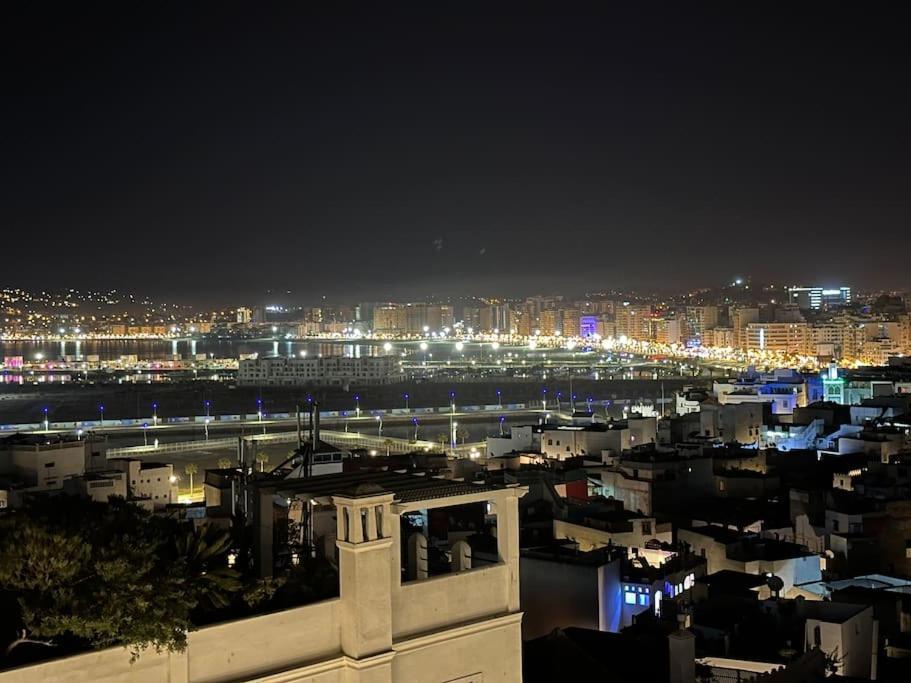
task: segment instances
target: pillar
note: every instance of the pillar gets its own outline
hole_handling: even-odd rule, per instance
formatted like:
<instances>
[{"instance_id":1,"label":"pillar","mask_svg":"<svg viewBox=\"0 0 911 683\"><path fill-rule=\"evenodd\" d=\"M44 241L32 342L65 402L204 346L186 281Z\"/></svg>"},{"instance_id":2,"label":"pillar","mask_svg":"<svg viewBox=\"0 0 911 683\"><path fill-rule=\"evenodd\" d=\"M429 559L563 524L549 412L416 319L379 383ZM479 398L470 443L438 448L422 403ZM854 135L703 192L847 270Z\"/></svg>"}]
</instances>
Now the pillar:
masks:
<instances>
[{"instance_id":1,"label":"pillar","mask_svg":"<svg viewBox=\"0 0 911 683\"><path fill-rule=\"evenodd\" d=\"M393 540L389 521L393 494L381 494L361 497L334 496L333 500L337 510L340 594L341 612L341 643L344 654L366 664L366 660L390 651L392 643L392 574L398 563L393 556Z\"/></svg>"},{"instance_id":2,"label":"pillar","mask_svg":"<svg viewBox=\"0 0 911 683\"><path fill-rule=\"evenodd\" d=\"M518 494L525 490L510 489L505 497L501 498L492 506L496 514L497 541L499 558L507 567L508 575L508 608L510 612L519 611L520 606L519 591L519 567L520 557L519 534Z\"/></svg>"}]
</instances>

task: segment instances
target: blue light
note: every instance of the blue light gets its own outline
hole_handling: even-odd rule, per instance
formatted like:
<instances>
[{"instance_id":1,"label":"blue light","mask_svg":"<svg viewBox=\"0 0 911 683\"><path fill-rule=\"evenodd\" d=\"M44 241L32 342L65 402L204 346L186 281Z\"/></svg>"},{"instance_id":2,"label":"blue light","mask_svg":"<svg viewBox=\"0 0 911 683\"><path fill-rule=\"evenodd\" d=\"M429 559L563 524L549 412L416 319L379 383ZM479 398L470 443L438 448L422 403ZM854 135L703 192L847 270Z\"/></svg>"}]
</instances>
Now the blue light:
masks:
<instances>
[{"instance_id":1,"label":"blue light","mask_svg":"<svg viewBox=\"0 0 911 683\"><path fill-rule=\"evenodd\" d=\"M649 604L649 595L646 593L639 595L639 605L642 606L648 606Z\"/></svg>"},{"instance_id":2,"label":"blue light","mask_svg":"<svg viewBox=\"0 0 911 683\"><path fill-rule=\"evenodd\" d=\"M626 592L624 598L625 603L629 605L636 605L636 597L635 593L631 592Z\"/></svg>"}]
</instances>

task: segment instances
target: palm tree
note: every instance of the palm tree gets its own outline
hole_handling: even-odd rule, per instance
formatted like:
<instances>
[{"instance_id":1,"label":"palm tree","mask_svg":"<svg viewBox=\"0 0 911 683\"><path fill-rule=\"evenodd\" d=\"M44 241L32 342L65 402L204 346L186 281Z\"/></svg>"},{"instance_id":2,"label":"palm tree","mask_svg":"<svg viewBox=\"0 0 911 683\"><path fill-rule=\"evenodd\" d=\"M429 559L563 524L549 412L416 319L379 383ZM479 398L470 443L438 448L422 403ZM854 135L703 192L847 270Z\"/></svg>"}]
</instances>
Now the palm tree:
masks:
<instances>
[{"instance_id":1,"label":"palm tree","mask_svg":"<svg viewBox=\"0 0 911 683\"><path fill-rule=\"evenodd\" d=\"M459 428L457 431L457 435L460 440L463 445L466 439L470 436L470 431L466 428Z\"/></svg>"},{"instance_id":2,"label":"palm tree","mask_svg":"<svg viewBox=\"0 0 911 683\"><path fill-rule=\"evenodd\" d=\"M386 455L389 456L391 447L393 445L393 441L391 440L392 439L386 438L383 443L386 449Z\"/></svg>"},{"instance_id":3,"label":"palm tree","mask_svg":"<svg viewBox=\"0 0 911 683\"><path fill-rule=\"evenodd\" d=\"M256 462L259 463L261 472L264 472L264 467L269 461L269 456L263 452L258 452L255 457Z\"/></svg>"},{"instance_id":4,"label":"palm tree","mask_svg":"<svg viewBox=\"0 0 911 683\"><path fill-rule=\"evenodd\" d=\"M217 608L224 607L231 603L231 598L239 592L242 586L238 572L231 568L224 566L222 557L228 552L232 540L229 532L208 525L203 527L190 530L185 534L177 536L175 543L180 560L186 564L188 571L193 580L191 585L196 599L200 599Z\"/></svg>"},{"instance_id":5,"label":"palm tree","mask_svg":"<svg viewBox=\"0 0 911 683\"><path fill-rule=\"evenodd\" d=\"M442 452L445 452L445 445L449 439L449 435L443 432L439 432L437 436L437 440L440 444Z\"/></svg>"},{"instance_id":6,"label":"palm tree","mask_svg":"<svg viewBox=\"0 0 911 683\"><path fill-rule=\"evenodd\" d=\"M218 467L221 469L228 469L231 467L231 463L230 459L226 457L223 457L218 460Z\"/></svg>"},{"instance_id":7,"label":"palm tree","mask_svg":"<svg viewBox=\"0 0 911 683\"><path fill-rule=\"evenodd\" d=\"M191 495L193 491L193 476L198 473L198 466L194 463L187 463L184 468L185 473L189 476L190 490Z\"/></svg>"}]
</instances>

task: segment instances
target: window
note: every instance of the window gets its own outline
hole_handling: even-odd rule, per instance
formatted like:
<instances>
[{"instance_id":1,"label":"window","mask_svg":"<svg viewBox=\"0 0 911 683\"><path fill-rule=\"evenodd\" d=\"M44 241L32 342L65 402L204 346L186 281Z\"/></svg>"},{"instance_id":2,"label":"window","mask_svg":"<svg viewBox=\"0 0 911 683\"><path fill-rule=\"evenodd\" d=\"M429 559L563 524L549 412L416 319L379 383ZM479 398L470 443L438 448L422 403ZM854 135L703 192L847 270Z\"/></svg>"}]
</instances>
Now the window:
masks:
<instances>
[{"instance_id":1,"label":"window","mask_svg":"<svg viewBox=\"0 0 911 683\"><path fill-rule=\"evenodd\" d=\"M650 521L646 521L641 524L642 534L645 535L650 535L652 532L651 523Z\"/></svg>"},{"instance_id":2,"label":"window","mask_svg":"<svg viewBox=\"0 0 911 683\"><path fill-rule=\"evenodd\" d=\"M636 594L632 592L625 592L625 603L631 605L636 605Z\"/></svg>"},{"instance_id":3,"label":"window","mask_svg":"<svg viewBox=\"0 0 911 683\"><path fill-rule=\"evenodd\" d=\"M45 469L46 468L51 468L55 466L55 462L48 462L44 464Z\"/></svg>"},{"instance_id":4,"label":"window","mask_svg":"<svg viewBox=\"0 0 911 683\"><path fill-rule=\"evenodd\" d=\"M646 606L646 608L649 604L649 595L646 593L644 593L639 595L639 605L642 606Z\"/></svg>"}]
</instances>

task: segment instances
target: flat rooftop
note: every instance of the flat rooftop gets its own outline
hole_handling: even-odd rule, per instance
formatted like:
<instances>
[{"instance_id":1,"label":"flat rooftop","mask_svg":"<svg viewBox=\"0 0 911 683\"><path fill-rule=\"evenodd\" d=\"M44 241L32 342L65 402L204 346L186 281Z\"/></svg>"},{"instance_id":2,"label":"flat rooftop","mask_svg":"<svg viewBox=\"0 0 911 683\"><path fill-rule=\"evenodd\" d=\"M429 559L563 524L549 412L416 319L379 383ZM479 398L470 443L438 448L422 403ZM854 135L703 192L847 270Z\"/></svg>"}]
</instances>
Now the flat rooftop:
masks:
<instances>
[{"instance_id":1,"label":"flat rooftop","mask_svg":"<svg viewBox=\"0 0 911 683\"><path fill-rule=\"evenodd\" d=\"M55 434L23 433L17 432L4 437L0 437L0 448L31 447L37 446L50 447L70 445L84 441L75 435L53 433Z\"/></svg>"},{"instance_id":2,"label":"flat rooftop","mask_svg":"<svg viewBox=\"0 0 911 683\"><path fill-rule=\"evenodd\" d=\"M802 603L801 608L802 614L808 618L830 623L842 623L869 608L866 604L843 603L827 601L806 600Z\"/></svg>"},{"instance_id":3,"label":"flat rooftop","mask_svg":"<svg viewBox=\"0 0 911 683\"><path fill-rule=\"evenodd\" d=\"M254 485L261 490L271 490L287 497L326 498L334 496L367 497L390 493L394 495L396 501L403 503L467 495L487 491L503 490L509 487L502 485L478 484L455 480L441 479L419 474L410 474L393 471L357 472L330 474L298 479L261 479L254 481Z\"/></svg>"}]
</instances>

